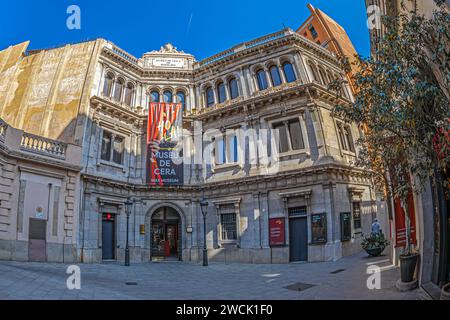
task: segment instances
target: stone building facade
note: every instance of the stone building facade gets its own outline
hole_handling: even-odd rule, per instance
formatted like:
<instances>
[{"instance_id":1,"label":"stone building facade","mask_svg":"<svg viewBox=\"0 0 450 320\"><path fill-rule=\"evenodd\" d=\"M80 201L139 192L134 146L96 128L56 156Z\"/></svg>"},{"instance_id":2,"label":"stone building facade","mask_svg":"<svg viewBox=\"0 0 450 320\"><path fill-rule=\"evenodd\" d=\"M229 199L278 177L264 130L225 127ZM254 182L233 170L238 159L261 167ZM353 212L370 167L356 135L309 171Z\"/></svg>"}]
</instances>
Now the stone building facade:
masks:
<instances>
[{"instance_id":1,"label":"stone building facade","mask_svg":"<svg viewBox=\"0 0 450 320\"><path fill-rule=\"evenodd\" d=\"M326 49L289 29L286 29L239 45L201 61L169 44L138 59L110 42L103 39L49 50L26 52L27 43L0 51L0 107L2 119L11 125L6 132L18 132L64 146L64 157L57 158L45 152L38 152L36 158L14 160L8 153L2 170L5 192L0 227L1 259L32 259L28 221L47 219L45 244L56 243L46 247L47 261L78 261L88 263L124 259L127 222L124 203L130 198L133 202L129 223L129 236L132 261L139 262L166 259L200 262L203 245L203 218L199 201L207 199L206 242L210 259L214 261L254 263L287 263L291 261L329 261L358 252L363 234L369 233L372 221L378 215L384 215L366 172L356 168L354 162L358 150L356 142L362 132L359 126L336 118L332 111L337 95L327 89L327 84L336 78L345 77L335 56ZM184 185L155 187L146 184L148 110L150 102L181 103L183 107L183 129L194 142L184 141ZM262 143L262 134L276 129L280 137L276 142ZM343 85L341 103L350 103L353 98L350 88ZM284 241L273 243L273 224L279 224L278 235ZM51 205L39 205L26 196L47 199ZM33 161L32 169L21 171L20 161ZM197 160L200 154L209 154L213 161ZM13 253L15 246L21 246L20 256ZM269 155L274 161L268 165L264 158ZM28 155L29 151L19 143L19 149ZM204 133L214 132L213 137L205 139ZM39 184L48 185L49 196ZM24 220L21 229L15 221ZM77 156L70 154L79 147ZM39 206L44 215L36 211Z\"/></svg>"}]
</instances>

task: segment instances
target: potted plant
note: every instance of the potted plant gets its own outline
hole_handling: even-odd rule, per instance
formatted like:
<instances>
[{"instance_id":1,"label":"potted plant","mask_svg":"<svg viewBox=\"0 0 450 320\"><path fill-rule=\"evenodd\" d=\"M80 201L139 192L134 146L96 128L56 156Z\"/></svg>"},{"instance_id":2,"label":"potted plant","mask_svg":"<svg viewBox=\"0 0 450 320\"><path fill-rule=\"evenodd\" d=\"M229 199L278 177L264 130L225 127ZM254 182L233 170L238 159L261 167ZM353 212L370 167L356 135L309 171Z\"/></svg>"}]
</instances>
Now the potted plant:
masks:
<instances>
[{"instance_id":1,"label":"potted plant","mask_svg":"<svg viewBox=\"0 0 450 320\"><path fill-rule=\"evenodd\" d=\"M371 233L371 235L367 237L364 238L361 245L362 247L370 256L375 257L380 256L385 249L389 244L389 241L386 240L384 234L380 233Z\"/></svg>"}]
</instances>

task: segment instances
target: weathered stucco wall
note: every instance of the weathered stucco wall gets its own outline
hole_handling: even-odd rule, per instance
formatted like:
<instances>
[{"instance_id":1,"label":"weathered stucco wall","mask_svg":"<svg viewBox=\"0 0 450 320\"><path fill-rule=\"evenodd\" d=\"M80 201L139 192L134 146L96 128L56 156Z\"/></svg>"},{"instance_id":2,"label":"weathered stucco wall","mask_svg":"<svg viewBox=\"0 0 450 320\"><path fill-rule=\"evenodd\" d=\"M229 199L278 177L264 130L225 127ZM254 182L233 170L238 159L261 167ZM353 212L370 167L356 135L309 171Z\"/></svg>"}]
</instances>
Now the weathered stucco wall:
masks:
<instances>
[{"instance_id":1,"label":"weathered stucco wall","mask_svg":"<svg viewBox=\"0 0 450 320\"><path fill-rule=\"evenodd\" d=\"M86 110L82 107L87 101L92 81L95 62L97 61L98 53L97 47L100 40L97 40L44 51L34 52L28 55L24 54L29 43L25 43L0 51L0 117L14 127L36 135L72 143L76 143L76 130L77 118Z\"/></svg>"}]
</instances>

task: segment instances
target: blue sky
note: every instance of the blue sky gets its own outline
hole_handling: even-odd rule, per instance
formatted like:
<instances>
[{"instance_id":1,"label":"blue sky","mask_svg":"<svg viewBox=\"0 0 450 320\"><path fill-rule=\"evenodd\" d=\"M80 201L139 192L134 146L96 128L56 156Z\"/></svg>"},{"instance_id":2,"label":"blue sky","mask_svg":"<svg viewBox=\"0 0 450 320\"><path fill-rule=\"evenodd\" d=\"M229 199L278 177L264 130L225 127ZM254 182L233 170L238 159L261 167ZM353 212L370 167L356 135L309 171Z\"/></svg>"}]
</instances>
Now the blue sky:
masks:
<instances>
[{"instance_id":1,"label":"blue sky","mask_svg":"<svg viewBox=\"0 0 450 320\"><path fill-rule=\"evenodd\" d=\"M179 49L195 55L200 60L240 43L280 30L285 26L297 29L310 14L305 4L311 3L332 17L346 29L358 52L365 56L369 55L370 47L367 26L364 0L275 0L186 0L182 1L158 0L125 0L121 1L111 0L52 0L24 1L10 1L1 4L0 17L0 49L27 40L31 40L31 49L47 48L101 37L109 40L139 58L144 53L159 48L169 41ZM69 30L66 26L68 5L77 4L81 10L81 30Z\"/></svg>"}]
</instances>

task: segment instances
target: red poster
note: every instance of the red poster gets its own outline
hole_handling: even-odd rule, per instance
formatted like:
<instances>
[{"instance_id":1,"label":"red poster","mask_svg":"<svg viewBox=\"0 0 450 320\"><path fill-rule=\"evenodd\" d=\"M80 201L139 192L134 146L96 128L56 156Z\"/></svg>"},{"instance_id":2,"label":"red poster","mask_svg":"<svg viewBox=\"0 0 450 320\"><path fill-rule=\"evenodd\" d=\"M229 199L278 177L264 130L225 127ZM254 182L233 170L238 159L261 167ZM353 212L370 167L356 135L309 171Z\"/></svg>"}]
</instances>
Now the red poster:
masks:
<instances>
[{"instance_id":1,"label":"red poster","mask_svg":"<svg viewBox=\"0 0 450 320\"><path fill-rule=\"evenodd\" d=\"M183 175L182 152L177 146L181 139L182 129L182 104L166 103L150 103L148 119L147 142L147 183L153 186L183 185Z\"/></svg>"},{"instance_id":2,"label":"red poster","mask_svg":"<svg viewBox=\"0 0 450 320\"><path fill-rule=\"evenodd\" d=\"M402 247L406 247L406 231L405 212L401 205L401 201L398 197L394 201L395 221L396 237L396 241L395 248ZM412 192L408 197L409 216L411 223L411 244L417 244L416 231L415 212L413 194L412 196Z\"/></svg>"},{"instance_id":3,"label":"red poster","mask_svg":"<svg viewBox=\"0 0 450 320\"><path fill-rule=\"evenodd\" d=\"M269 240L270 246L283 246L286 244L285 237L285 218L271 218L273 219L269 219Z\"/></svg>"}]
</instances>

